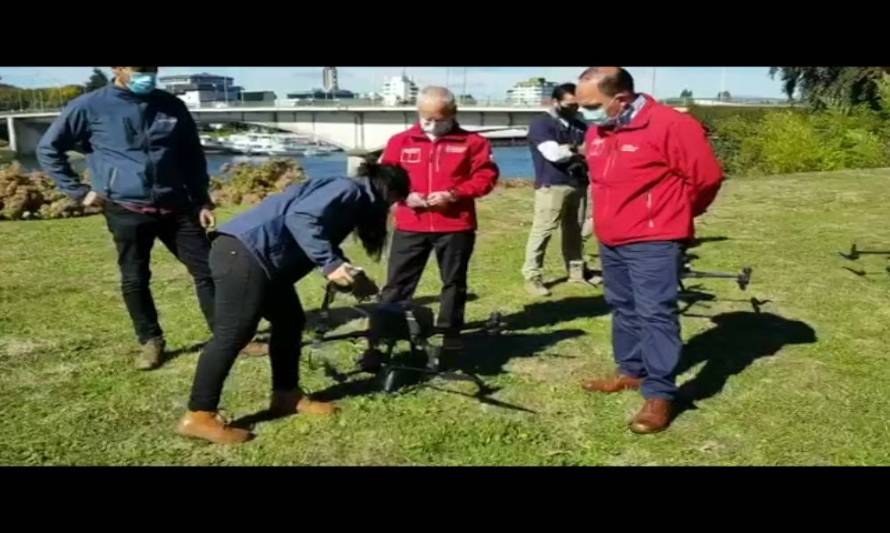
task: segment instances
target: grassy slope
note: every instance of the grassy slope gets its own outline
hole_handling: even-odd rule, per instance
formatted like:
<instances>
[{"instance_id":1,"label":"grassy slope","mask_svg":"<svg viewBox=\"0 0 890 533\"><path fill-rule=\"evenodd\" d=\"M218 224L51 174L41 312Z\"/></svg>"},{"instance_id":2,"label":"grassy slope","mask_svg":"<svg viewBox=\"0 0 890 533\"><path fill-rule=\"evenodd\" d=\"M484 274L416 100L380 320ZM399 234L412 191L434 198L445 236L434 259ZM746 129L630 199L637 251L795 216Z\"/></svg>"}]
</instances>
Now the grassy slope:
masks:
<instances>
[{"instance_id":1,"label":"grassy slope","mask_svg":"<svg viewBox=\"0 0 890 533\"><path fill-rule=\"evenodd\" d=\"M744 294L731 282L707 280L699 284L718 299L697 303L683 320L689 362L680 382L698 401L663 435L644 437L629 434L624 425L642 402L636 393L594 397L577 387L581 378L612 370L608 315L599 290L560 284L550 300L536 300L524 294L519 273L533 200L529 189L501 189L480 203L482 227L471 269L471 291L479 297L468 305L469 320L485 319L496 307L507 315L511 331L501 339L470 334L464 365L500 388L494 398L535 412L508 409L423 387L394 397L368 391L364 385L337 386L304 356L305 387L342 399L343 415L332 421L295 417L258 424L259 439L243 447L223 448L182 440L171 431L185 404L197 355L195 346L208 337L186 272L159 243L156 249L153 286L170 347L180 354L161 369L145 374L130 369L128 357L134 348L131 327L119 295L114 250L102 218L0 224L0 418L0 464L501 464L890 464L888 421L890 376L885 346L890 318L890 282L883 257L868 256L850 265L836 254L856 239L862 248L890 248L886 201L890 170L736 180L727 184L714 208L699 224L701 236L725 238L698 247L698 268L734 270L747 263L755 268L753 286ZM237 363L224 393L224 407L238 417L264 409L269 387L268 360L248 358ZM312 275L298 287L307 310L318 308L323 283ZM345 370L358 348L342 341L321 348ZM437 270L430 266L417 295L434 297L438 289ZM770 301L757 316L745 301L751 296ZM862 279L841 268L847 265L877 273ZM552 277L560 276L558 253L547 258ZM471 392L462 385L446 384L457 391ZM380 280L381 265L369 267Z\"/></svg>"}]
</instances>

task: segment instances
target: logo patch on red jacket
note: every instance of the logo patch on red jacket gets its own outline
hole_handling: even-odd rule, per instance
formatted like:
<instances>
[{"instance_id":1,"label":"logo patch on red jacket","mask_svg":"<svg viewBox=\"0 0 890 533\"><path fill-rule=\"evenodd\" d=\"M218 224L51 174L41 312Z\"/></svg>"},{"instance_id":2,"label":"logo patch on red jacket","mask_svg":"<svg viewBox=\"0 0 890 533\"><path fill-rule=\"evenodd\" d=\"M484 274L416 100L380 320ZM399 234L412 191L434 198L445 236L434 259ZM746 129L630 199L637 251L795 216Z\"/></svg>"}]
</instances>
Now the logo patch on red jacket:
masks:
<instances>
[{"instance_id":1,"label":"logo patch on red jacket","mask_svg":"<svg viewBox=\"0 0 890 533\"><path fill-rule=\"evenodd\" d=\"M621 146L620 150L623 152L636 152L639 148L638 146L632 145L630 144L626 144Z\"/></svg>"},{"instance_id":2,"label":"logo patch on red jacket","mask_svg":"<svg viewBox=\"0 0 890 533\"><path fill-rule=\"evenodd\" d=\"M400 154L400 163L419 163L421 160L421 152L420 148L403 148Z\"/></svg>"},{"instance_id":3,"label":"logo patch on red jacket","mask_svg":"<svg viewBox=\"0 0 890 533\"><path fill-rule=\"evenodd\" d=\"M467 149L467 146L448 145L445 148L446 153L465 153Z\"/></svg>"},{"instance_id":4,"label":"logo patch on red jacket","mask_svg":"<svg viewBox=\"0 0 890 533\"><path fill-rule=\"evenodd\" d=\"M593 140L589 149L590 155L595 157L603 155L605 141L601 138L596 138L598 139Z\"/></svg>"}]
</instances>

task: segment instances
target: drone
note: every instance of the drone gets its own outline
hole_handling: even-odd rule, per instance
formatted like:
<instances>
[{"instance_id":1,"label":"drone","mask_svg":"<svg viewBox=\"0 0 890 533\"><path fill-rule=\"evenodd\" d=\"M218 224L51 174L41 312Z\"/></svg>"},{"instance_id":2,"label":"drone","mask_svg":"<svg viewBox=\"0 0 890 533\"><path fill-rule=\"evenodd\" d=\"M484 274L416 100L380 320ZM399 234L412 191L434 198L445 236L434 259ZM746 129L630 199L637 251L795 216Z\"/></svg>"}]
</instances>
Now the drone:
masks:
<instances>
[{"instance_id":1,"label":"drone","mask_svg":"<svg viewBox=\"0 0 890 533\"><path fill-rule=\"evenodd\" d=\"M753 271L752 267L743 267L739 273L717 272L709 272L692 270L691 263L691 256L684 256L684 265L681 270L681 279L700 279L704 278L731 279L735 280L741 290L745 291L750 283ZM681 280L680 287L684 292L686 290Z\"/></svg>"},{"instance_id":2,"label":"drone","mask_svg":"<svg viewBox=\"0 0 890 533\"><path fill-rule=\"evenodd\" d=\"M383 391L390 394L396 392L407 380L407 376L412 374L449 381L473 382L477 390L475 397L481 398L496 391L477 376L470 373L445 371L442 361L442 347L431 342L431 338L437 334L434 324L434 314L430 308L408 303L380 303L378 287L362 272L357 270L353 275L355 282L352 287L344 288L332 283L327 283L320 313L320 319L315 330L313 345L336 340L363 338L367 343L366 349L355 360L356 367L346 372L339 371L329 360L321 359L325 375L340 384L359 374L370 374L375 375ZM334 327L330 318L330 308L337 295L343 293L351 293L359 303L352 307L368 319L369 327L364 331L335 335L327 335ZM485 326L490 335L499 335L504 326L500 313L494 311ZM407 342L409 347L409 358L397 358L393 355L399 342Z\"/></svg>"}]
</instances>

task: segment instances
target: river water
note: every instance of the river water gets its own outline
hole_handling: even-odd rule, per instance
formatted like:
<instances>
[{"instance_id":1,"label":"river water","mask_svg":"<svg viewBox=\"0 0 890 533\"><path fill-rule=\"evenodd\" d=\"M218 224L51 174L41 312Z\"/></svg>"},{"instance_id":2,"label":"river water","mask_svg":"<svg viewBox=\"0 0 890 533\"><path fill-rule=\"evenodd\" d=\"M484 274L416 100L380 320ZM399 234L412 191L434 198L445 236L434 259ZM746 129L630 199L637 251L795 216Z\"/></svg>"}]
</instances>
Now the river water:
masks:
<instances>
[{"instance_id":1,"label":"river water","mask_svg":"<svg viewBox=\"0 0 890 533\"><path fill-rule=\"evenodd\" d=\"M499 165L502 179L528 179L533 177L533 169L530 153L527 146L501 146L493 148L495 162ZM336 152L327 156L321 157L296 157L309 177L339 176L346 175L346 152ZM211 175L220 175L222 167L228 163L247 162L262 163L270 158L261 156L249 156L211 153L206 155L208 163L208 170ZM18 159L29 170L39 168L35 157L26 157ZM79 161L73 166L80 171L83 167L83 162Z\"/></svg>"}]
</instances>

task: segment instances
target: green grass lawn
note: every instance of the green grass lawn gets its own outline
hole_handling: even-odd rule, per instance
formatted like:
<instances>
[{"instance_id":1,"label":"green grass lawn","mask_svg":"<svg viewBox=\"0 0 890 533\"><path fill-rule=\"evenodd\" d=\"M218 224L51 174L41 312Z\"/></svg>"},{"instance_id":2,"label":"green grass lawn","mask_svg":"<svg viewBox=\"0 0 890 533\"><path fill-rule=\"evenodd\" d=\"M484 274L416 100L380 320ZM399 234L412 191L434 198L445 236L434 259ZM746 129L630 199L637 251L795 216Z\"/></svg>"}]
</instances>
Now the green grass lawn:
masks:
<instances>
[{"instance_id":1,"label":"green grass lawn","mask_svg":"<svg viewBox=\"0 0 890 533\"><path fill-rule=\"evenodd\" d=\"M178 355L159 370L145 373L131 369L130 357L137 346L119 292L114 249L102 217L0 224L0 464L395 465L753 465L890 464L890 363L885 345L890 331L890 282L884 256L866 256L852 264L836 254L857 241L860 248L890 249L887 197L890 169L733 180L727 183L713 209L699 222L699 235L714 238L695 249L699 269L736 270L749 263L754 269L753 285L745 293L729 280L689 280L714 299L698 301L681 320L687 345L681 389L697 400L666 433L650 436L631 435L625 425L642 403L638 394L592 395L579 388L580 380L611 370L610 319L599 289L558 284L551 298L537 300L525 294L519 274L533 201L530 188L501 188L479 203L481 230L471 267L469 321L484 320L496 308L506 315L509 329L501 338L469 333L462 365L499 389L486 404L468 395L474 390L463 384L437 384L464 395L421 386L393 396L374 391L366 380L338 386L303 352L304 387L339 400L343 413L332 420L298 416L256 424L257 440L239 447L223 447L182 439L171 431L184 409L200 344L208 338L188 274L159 243L156 248L153 287L169 346ZM239 359L225 388L223 405L236 418L253 415L267 407L270 379L267 359ZM319 350L345 371L361 346L345 341L323 345ZM322 277L313 274L298 285L305 308L311 311L321 305ZM428 302L438 293L438 271L431 264L417 294ZM547 259L550 278L561 277L557 241ZM350 239L352 257L380 279L383 265L368 265ZM766 303L758 315L747 300L753 296ZM874 273L861 278L843 266ZM224 209L222 221L234 213Z\"/></svg>"}]
</instances>

